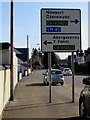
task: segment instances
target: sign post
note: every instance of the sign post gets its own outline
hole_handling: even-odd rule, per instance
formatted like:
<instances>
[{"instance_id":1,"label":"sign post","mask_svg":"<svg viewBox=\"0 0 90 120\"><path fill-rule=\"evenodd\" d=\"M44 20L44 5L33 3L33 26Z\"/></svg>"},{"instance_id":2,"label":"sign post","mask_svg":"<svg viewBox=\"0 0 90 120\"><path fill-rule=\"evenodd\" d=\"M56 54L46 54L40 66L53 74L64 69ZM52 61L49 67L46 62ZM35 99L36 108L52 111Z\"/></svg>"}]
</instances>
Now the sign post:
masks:
<instances>
[{"instance_id":1,"label":"sign post","mask_svg":"<svg viewBox=\"0 0 90 120\"><path fill-rule=\"evenodd\" d=\"M51 103L51 53L48 53L48 63L49 75L49 103Z\"/></svg>"},{"instance_id":2,"label":"sign post","mask_svg":"<svg viewBox=\"0 0 90 120\"><path fill-rule=\"evenodd\" d=\"M74 52L72 52L72 101L74 104Z\"/></svg>"},{"instance_id":3,"label":"sign post","mask_svg":"<svg viewBox=\"0 0 90 120\"><path fill-rule=\"evenodd\" d=\"M42 52L48 52L50 54L52 52L72 52L72 72L73 70L72 79L72 102L74 102L74 63L73 59L74 61L73 55L74 57L74 52L82 50L81 49L81 10L79 9L48 9L42 8L41 11L41 48ZM51 76L51 68L50 66L49 69L49 76ZM51 98L51 92L50 93L50 100ZM48 85L51 85L51 81L50 79L50 84ZM50 91L51 91L51 87L50 86ZM51 63L49 63L50 65L51 66Z\"/></svg>"}]
</instances>

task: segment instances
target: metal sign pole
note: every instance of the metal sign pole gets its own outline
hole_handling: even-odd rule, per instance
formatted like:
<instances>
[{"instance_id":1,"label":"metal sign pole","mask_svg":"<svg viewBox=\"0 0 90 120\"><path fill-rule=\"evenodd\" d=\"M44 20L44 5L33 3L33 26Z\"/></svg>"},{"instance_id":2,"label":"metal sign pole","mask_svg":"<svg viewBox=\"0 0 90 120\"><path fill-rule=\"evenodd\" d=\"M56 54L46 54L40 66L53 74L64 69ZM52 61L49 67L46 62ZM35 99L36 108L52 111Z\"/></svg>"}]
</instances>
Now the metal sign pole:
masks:
<instances>
[{"instance_id":1,"label":"metal sign pole","mask_svg":"<svg viewBox=\"0 0 90 120\"><path fill-rule=\"evenodd\" d=\"M51 103L51 53L48 53L48 62L49 74L49 103Z\"/></svg>"},{"instance_id":2,"label":"metal sign pole","mask_svg":"<svg viewBox=\"0 0 90 120\"><path fill-rule=\"evenodd\" d=\"M74 104L74 52L72 52L72 101Z\"/></svg>"}]
</instances>

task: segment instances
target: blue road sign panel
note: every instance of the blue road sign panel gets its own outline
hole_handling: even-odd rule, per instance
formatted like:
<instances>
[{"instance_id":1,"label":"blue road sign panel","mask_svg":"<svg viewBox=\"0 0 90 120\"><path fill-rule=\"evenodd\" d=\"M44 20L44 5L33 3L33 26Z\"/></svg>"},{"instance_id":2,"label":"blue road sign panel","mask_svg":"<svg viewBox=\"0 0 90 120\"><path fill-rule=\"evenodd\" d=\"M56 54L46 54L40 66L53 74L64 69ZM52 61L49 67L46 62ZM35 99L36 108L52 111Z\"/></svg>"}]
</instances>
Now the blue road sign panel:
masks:
<instances>
[{"instance_id":1,"label":"blue road sign panel","mask_svg":"<svg viewBox=\"0 0 90 120\"><path fill-rule=\"evenodd\" d=\"M46 32L61 32L61 27L46 27Z\"/></svg>"}]
</instances>

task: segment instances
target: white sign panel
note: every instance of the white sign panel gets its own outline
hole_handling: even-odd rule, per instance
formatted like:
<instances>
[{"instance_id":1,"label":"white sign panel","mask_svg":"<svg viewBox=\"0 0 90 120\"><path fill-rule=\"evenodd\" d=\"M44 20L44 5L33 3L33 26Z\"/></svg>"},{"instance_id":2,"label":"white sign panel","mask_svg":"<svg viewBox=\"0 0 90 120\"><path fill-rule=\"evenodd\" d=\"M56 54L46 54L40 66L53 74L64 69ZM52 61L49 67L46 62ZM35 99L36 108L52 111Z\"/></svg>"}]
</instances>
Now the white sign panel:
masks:
<instances>
[{"instance_id":1,"label":"white sign panel","mask_svg":"<svg viewBox=\"0 0 90 120\"><path fill-rule=\"evenodd\" d=\"M43 52L53 52L57 51L55 52L61 51L59 52L64 51L62 52L71 51L76 51L81 49L81 13L80 9L41 9L41 42L42 46L41 47Z\"/></svg>"}]
</instances>

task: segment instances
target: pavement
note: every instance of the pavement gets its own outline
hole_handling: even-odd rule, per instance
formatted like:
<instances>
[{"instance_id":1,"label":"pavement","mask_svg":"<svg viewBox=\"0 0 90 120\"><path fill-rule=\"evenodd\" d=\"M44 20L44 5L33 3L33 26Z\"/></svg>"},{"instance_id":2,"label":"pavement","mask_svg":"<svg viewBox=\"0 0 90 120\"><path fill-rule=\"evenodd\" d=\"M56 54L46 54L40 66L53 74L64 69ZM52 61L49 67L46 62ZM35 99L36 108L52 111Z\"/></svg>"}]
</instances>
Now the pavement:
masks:
<instances>
[{"instance_id":1,"label":"pavement","mask_svg":"<svg viewBox=\"0 0 90 120\"><path fill-rule=\"evenodd\" d=\"M49 103L48 97L47 92L48 94L48 89L45 89L47 88L43 86L42 82L43 76L42 77L43 70L35 71L29 76L25 77L21 80L19 82L17 85L14 96L14 101L9 101L4 110L2 115L2 119L5 120L14 119L12 120L19 119L26 119L24 120L28 119L32 120L36 119L53 120L73 120L78 120L80 119L78 113L78 102L72 103L72 102L68 100L68 101L61 100L56 101L52 101L52 103Z\"/></svg>"}]
</instances>

